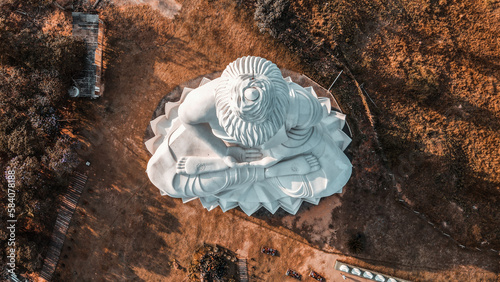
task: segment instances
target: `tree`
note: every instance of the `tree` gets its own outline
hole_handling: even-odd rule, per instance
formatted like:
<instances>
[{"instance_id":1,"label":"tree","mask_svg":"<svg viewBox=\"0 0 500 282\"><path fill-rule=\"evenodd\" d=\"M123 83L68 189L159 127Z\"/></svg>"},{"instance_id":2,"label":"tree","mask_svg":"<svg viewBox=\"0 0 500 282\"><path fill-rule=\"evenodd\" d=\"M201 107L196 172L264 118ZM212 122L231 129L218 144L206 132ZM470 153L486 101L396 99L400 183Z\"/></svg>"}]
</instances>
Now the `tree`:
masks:
<instances>
[{"instance_id":1,"label":"tree","mask_svg":"<svg viewBox=\"0 0 500 282\"><path fill-rule=\"evenodd\" d=\"M211 252L204 255L200 260L199 265L201 277L209 281L219 281L223 279L227 273L228 267L226 260L222 253L215 253Z\"/></svg>"},{"instance_id":2,"label":"tree","mask_svg":"<svg viewBox=\"0 0 500 282\"><path fill-rule=\"evenodd\" d=\"M46 154L42 158L42 160L57 177L61 179L64 174L69 174L76 168L80 161L78 156L76 153L76 148L78 144L75 140L66 135L64 135L57 140L56 144L52 147L47 149Z\"/></svg>"},{"instance_id":3,"label":"tree","mask_svg":"<svg viewBox=\"0 0 500 282\"><path fill-rule=\"evenodd\" d=\"M257 7L255 11L254 18L258 26L261 33L269 32L270 35L275 38L278 38L281 32L285 30L289 25L290 14L289 7L290 9L290 4L289 0L257 0Z\"/></svg>"},{"instance_id":4,"label":"tree","mask_svg":"<svg viewBox=\"0 0 500 282\"><path fill-rule=\"evenodd\" d=\"M48 244L57 206L56 203L58 196L67 183L64 176L72 172L80 162L75 150L76 141L65 134L61 136L59 118L62 114L60 109L67 101L67 90L72 82L72 76L79 72L83 66L86 50L83 42L75 41L71 36L49 35L43 32L40 25L53 10L52 0L8 0L0 2L0 163L3 168L15 170L16 180L16 210L19 227L16 239L19 244L17 266L19 272L36 271L41 265L41 253ZM0 198L5 197L6 189L0 189ZM6 181L2 178L0 182L1 186L6 187ZM29 16L19 16L19 11L26 12ZM0 230L0 241L6 234ZM1 202L0 208L6 210L5 203ZM5 222L5 212L0 219ZM4 253L3 243L0 254Z\"/></svg>"},{"instance_id":5,"label":"tree","mask_svg":"<svg viewBox=\"0 0 500 282\"><path fill-rule=\"evenodd\" d=\"M8 148L11 153L17 156L18 155L26 156L34 154L38 148L38 144L36 143L36 139L32 133L30 129L26 124L22 124L14 129L12 133L8 137Z\"/></svg>"},{"instance_id":6,"label":"tree","mask_svg":"<svg viewBox=\"0 0 500 282\"><path fill-rule=\"evenodd\" d=\"M42 267L43 259L42 252L43 248L35 243L34 241L30 241L22 238L17 242L16 255L18 260L18 264L22 264L27 270L32 271L36 271Z\"/></svg>"},{"instance_id":7,"label":"tree","mask_svg":"<svg viewBox=\"0 0 500 282\"><path fill-rule=\"evenodd\" d=\"M25 157L21 156L17 156L9 162L8 170L12 170L15 171L16 183L16 188L35 186L39 185L42 178L42 168L40 163L36 157L32 156Z\"/></svg>"},{"instance_id":8,"label":"tree","mask_svg":"<svg viewBox=\"0 0 500 282\"><path fill-rule=\"evenodd\" d=\"M357 254L362 252L365 250L366 242L366 236L362 233L357 233L353 235L352 235L347 244L349 251L355 254Z\"/></svg>"}]
</instances>

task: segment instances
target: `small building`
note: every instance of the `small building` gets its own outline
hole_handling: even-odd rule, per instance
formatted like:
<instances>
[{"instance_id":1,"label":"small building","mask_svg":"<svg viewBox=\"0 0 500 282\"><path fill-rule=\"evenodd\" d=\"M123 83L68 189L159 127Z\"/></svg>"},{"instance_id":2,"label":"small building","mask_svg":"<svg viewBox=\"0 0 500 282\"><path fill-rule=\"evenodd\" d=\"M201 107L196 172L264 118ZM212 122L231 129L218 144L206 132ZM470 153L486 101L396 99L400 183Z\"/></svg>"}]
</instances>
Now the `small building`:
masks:
<instances>
[{"instance_id":1,"label":"small building","mask_svg":"<svg viewBox=\"0 0 500 282\"><path fill-rule=\"evenodd\" d=\"M99 19L99 15L95 14L88 14L77 12L72 12L73 24L72 33L75 38L83 40L86 45L87 53L85 57L85 63L83 71L74 79L74 85L69 91L69 95L72 97L88 97L93 98L102 97L104 90L104 84L103 75L104 71L103 64L103 52L104 30L105 27L103 21Z\"/></svg>"}]
</instances>

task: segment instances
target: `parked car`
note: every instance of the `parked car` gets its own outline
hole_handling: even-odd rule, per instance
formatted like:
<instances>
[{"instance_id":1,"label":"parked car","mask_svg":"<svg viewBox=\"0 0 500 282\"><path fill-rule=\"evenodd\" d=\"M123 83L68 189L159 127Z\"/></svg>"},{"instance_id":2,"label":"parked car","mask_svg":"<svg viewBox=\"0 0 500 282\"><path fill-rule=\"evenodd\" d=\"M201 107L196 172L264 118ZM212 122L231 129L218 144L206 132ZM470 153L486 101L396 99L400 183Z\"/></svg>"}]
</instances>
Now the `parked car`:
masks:
<instances>
[{"instance_id":1,"label":"parked car","mask_svg":"<svg viewBox=\"0 0 500 282\"><path fill-rule=\"evenodd\" d=\"M262 247L261 250L262 253L267 254L273 256L277 255L277 250L275 249L270 248L266 247Z\"/></svg>"},{"instance_id":2,"label":"parked car","mask_svg":"<svg viewBox=\"0 0 500 282\"><path fill-rule=\"evenodd\" d=\"M289 269L288 269L286 273L286 275L296 279L299 280L303 279L302 278L302 275L298 274L296 271Z\"/></svg>"},{"instance_id":3,"label":"parked car","mask_svg":"<svg viewBox=\"0 0 500 282\"><path fill-rule=\"evenodd\" d=\"M325 282L326 280L325 278L320 275L316 272L312 270L311 271L309 275L311 277L317 280L318 281Z\"/></svg>"}]
</instances>

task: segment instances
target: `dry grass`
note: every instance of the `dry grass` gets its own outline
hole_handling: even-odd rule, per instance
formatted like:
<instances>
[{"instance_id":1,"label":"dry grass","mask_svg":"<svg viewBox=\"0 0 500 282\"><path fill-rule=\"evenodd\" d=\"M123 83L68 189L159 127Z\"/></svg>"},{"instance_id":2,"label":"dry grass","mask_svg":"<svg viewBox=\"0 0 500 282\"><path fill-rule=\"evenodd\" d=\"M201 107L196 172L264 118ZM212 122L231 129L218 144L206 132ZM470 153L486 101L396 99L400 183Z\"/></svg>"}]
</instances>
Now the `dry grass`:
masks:
<instances>
[{"instance_id":1,"label":"dry grass","mask_svg":"<svg viewBox=\"0 0 500 282\"><path fill-rule=\"evenodd\" d=\"M403 195L414 208L430 217L432 221L465 245L500 249L500 243L500 150L500 100L498 95L500 50L498 39L500 32L499 5L490 1L471 1L460 3L453 1L345 1L339 0L319 3L314 1L301 1L294 3L294 11L299 17L299 23L315 36L316 42L325 41L351 69L358 81L364 82L364 87L373 97L378 107L371 106L377 118L377 130L390 166L395 174Z\"/></svg>"}]
</instances>

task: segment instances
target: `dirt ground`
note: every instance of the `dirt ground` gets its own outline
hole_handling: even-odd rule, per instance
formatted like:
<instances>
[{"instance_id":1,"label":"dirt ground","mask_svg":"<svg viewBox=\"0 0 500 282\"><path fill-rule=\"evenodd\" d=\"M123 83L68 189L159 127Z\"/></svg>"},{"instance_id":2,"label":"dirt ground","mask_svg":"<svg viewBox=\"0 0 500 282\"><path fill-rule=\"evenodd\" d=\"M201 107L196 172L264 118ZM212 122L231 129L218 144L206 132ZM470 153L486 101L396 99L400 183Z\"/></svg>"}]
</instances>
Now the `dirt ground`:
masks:
<instances>
[{"instance_id":1,"label":"dirt ground","mask_svg":"<svg viewBox=\"0 0 500 282\"><path fill-rule=\"evenodd\" d=\"M181 200L160 196L159 191L148 180L145 171L149 156L143 144L145 130L159 101L180 83L204 74L222 70L227 64L238 57L251 54L267 58L284 68L302 72L307 68L298 57L269 37L258 33L247 14L239 12L234 1L177 1L183 7L173 19L164 17L160 11L146 4L103 5L101 13L107 24L107 64L105 96L95 101L79 100L80 129L74 132L88 140L90 146L79 153L92 164L88 167L82 165L79 169L90 177L70 226L54 281L183 281L188 273L171 268L174 259L187 268L194 250L203 243L218 244L248 258L250 281L288 281L284 274L288 266L306 276L310 268L325 276L328 281L342 281L342 276L332 268L336 259L406 279L418 281L494 281L499 279L499 255L463 249L420 217L397 203L384 175L387 171L382 166L373 137L374 132L367 117L353 125L361 134L355 136L349 153L353 155L354 173L343 194L324 198L318 206L304 205L295 217L280 211L274 215L261 211L250 218L238 209L223 213L218 209L208 213L197 200L183 205ZM367 239L366 249L358 255L350 254L346 246L350 236L362 231ZM336 84L335 95L358 95L352 81L345 79ZM261 245L273 246L281 252L279 257L264 256L258 252ZM361 106L348 111L362 111Z\"/></svg>"}]
</instances>

